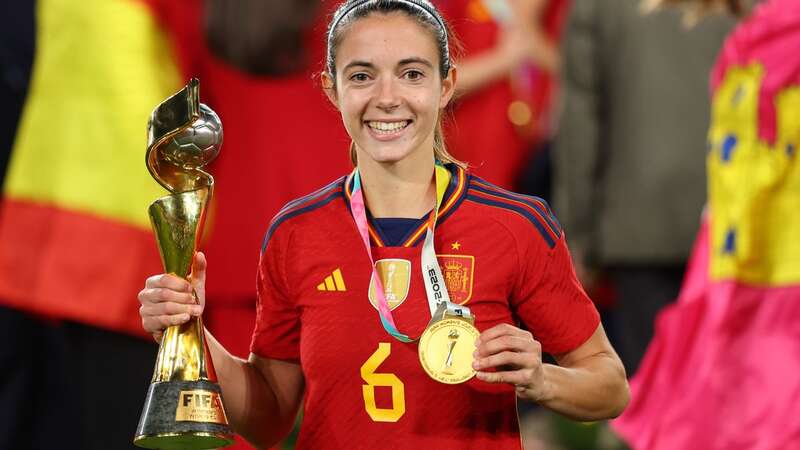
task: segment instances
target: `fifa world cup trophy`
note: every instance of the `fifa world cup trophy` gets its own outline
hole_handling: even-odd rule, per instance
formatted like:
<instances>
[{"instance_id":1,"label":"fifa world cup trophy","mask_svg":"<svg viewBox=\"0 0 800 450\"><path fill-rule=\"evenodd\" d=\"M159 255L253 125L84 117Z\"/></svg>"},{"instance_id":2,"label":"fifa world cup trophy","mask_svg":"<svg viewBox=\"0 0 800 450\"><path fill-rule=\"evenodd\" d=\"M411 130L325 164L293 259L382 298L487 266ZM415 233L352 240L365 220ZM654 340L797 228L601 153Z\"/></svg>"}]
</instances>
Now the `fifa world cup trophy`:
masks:
<instances>
[{"instance_id":1,"label":"fifa world cup trophy","mask_svg":"<svg viewBox=\"0 0 800 450\"><path fill-rule=\"evenodd\" d=\"M222 127L218 116L207 106L199 103L199 81L193 78L186 87L154 108L148 126L147 166L151 174L170 194L155 201L148 209L165 272L185 278L189 275L203 225L207 205L213 191L213 177L201 169L218 155L222 142ZM163 333L154 372L133 444L143 448L173 450L191 450L223 447L233 442L211 358L205 338L202 320L198 317L182 325L169 327Z\"/></svg>"}]
</instances>

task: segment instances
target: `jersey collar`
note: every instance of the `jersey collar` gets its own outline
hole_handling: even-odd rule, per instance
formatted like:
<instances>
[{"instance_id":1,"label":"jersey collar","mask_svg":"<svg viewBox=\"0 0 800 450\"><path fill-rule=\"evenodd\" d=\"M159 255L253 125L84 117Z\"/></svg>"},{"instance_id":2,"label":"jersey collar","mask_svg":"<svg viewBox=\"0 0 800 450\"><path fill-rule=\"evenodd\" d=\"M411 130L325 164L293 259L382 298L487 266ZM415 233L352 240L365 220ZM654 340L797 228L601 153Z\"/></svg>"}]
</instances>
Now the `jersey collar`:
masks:
<instances>
[{"instance_id":1,"label":"jersey collar","mask_svg":"<svg viewBox=\"0 0 800 450\"><path fill-rule=\"evenodd\" d=\"M467 189L468 175L464 169L454 164L446 164L445 167L450 174L450 179L440 207L437 219L437 226L446 220L458 207L463 200L465 194ZM427 221L423 221L420 226L410 232L401 245L403 247L413 247L423 241L427 225ZM368 225L368 230L373 245L377 247L384 247L386 246L378 231L372 222L372 218L367 209ZM344 179L345 200L349 210L353 183L353 179L352 174Z\"/></svg>"}]
</instances>

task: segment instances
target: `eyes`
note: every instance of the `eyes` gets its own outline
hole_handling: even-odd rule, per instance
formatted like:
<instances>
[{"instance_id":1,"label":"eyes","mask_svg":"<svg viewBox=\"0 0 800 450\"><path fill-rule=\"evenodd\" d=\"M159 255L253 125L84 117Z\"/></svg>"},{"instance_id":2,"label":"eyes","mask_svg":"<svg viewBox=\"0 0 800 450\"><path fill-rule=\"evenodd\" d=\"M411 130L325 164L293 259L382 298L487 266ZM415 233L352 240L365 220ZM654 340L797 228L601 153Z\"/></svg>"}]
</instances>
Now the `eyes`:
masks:
<instances>
[{"instance_id":1,"label":"eyes","mask_svg":"<svg viewBox=\"0 0 800 450\"><path fill-rule=\"evenodd\" d=\"M420 69L405 69L401 74L401 78L410 82L419 82L425 78L425 73ZM356 84L366 84L375 78L371 73L365 72L355 72L348 77L350 81Z\"/></svg>"},{"instance_id":2,"label":"eyes","mask_svg":"<svg viewBox=\"0 0 800 450\"><path fill-rule=\"evenodd\" d=\"M358 72L352 75L351 75L349 79L357 83L361 83L369 81L370 77L368 74L362 72Z\"/></svg>"},{"instance_id":3,"label":"eyes","mask_svg":"<svg viewBox=\"0 0 800 450\"><path fill-rule=\"evenodd\" d=\"M411 69L407 71L403 74L404 78L410 81L418 81L424 78L424 73L421 71L415 69Z\"/></svg>"}]
</instances>

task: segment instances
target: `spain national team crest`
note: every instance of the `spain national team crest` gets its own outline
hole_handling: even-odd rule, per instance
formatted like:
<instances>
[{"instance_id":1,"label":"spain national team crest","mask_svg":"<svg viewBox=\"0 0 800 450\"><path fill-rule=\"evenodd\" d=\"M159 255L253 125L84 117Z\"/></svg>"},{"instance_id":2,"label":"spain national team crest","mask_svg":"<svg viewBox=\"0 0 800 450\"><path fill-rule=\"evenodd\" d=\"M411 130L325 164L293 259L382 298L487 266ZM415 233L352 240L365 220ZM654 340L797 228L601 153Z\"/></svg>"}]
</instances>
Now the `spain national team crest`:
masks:
<instances>
[{"instance_id":1,"label":"spain national team crest","mask_svg":"<svg viewBox=\"0 0 800 450\"><path fill-rule=\"evenodd\" d=\"M384 259L376 261L376 266L377 272L383 285L385 296L390 310L393 310L405 301L408 295L411 275L411 262L403 259ZM369 299L373 306L377 309L377 300L375 296L375 290L374 281L370 280Z\"/></svg>"},{"instance_id":2,"label":"spain national team crest","mask_svg":"<svg viewBox=\"0 0 800 450\"><path fill-rule=\"evenodd\" d=\"M474 256L468 255L437 255L438 259L449 295L452 302L463 305L471 299L472 295L474 275Z\"/></svg>"}]
</instances>

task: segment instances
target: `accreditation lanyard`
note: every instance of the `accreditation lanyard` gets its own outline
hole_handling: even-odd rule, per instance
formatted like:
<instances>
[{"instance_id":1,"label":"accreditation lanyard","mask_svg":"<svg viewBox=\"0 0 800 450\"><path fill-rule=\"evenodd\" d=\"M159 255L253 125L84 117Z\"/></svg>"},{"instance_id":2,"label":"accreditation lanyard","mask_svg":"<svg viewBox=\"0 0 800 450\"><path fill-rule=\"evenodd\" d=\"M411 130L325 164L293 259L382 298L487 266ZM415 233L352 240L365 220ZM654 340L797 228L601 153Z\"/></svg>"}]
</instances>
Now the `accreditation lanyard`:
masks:
<instances>
[{"instance_id":1,"label":"accreditation lanyard","mask_svg":"<svg viewBox=\"0 0 800 450\"><path fill-rule=\"evenodd\" d=\"M440 205L442 203L446 188L449 182L450 175L446 168L437 163L434 172L436 188L436 203L427 223L427 229L421 257L421 268L431 315L433 317L440 304L447 309L453 308L435 252L434 245L434 231ZM387 302L382 282L379 275L372 255L365 204L359 171L357 167L352 175L353 183L353 189L351 195L351 212L369 257L372 271L371 279L374 284L378 310L382 325L389 334L402 342L415 342L418 338L413 339L398 330ZM460 307L468 315L468 308Z\"/></svg>"}]
</instances>

